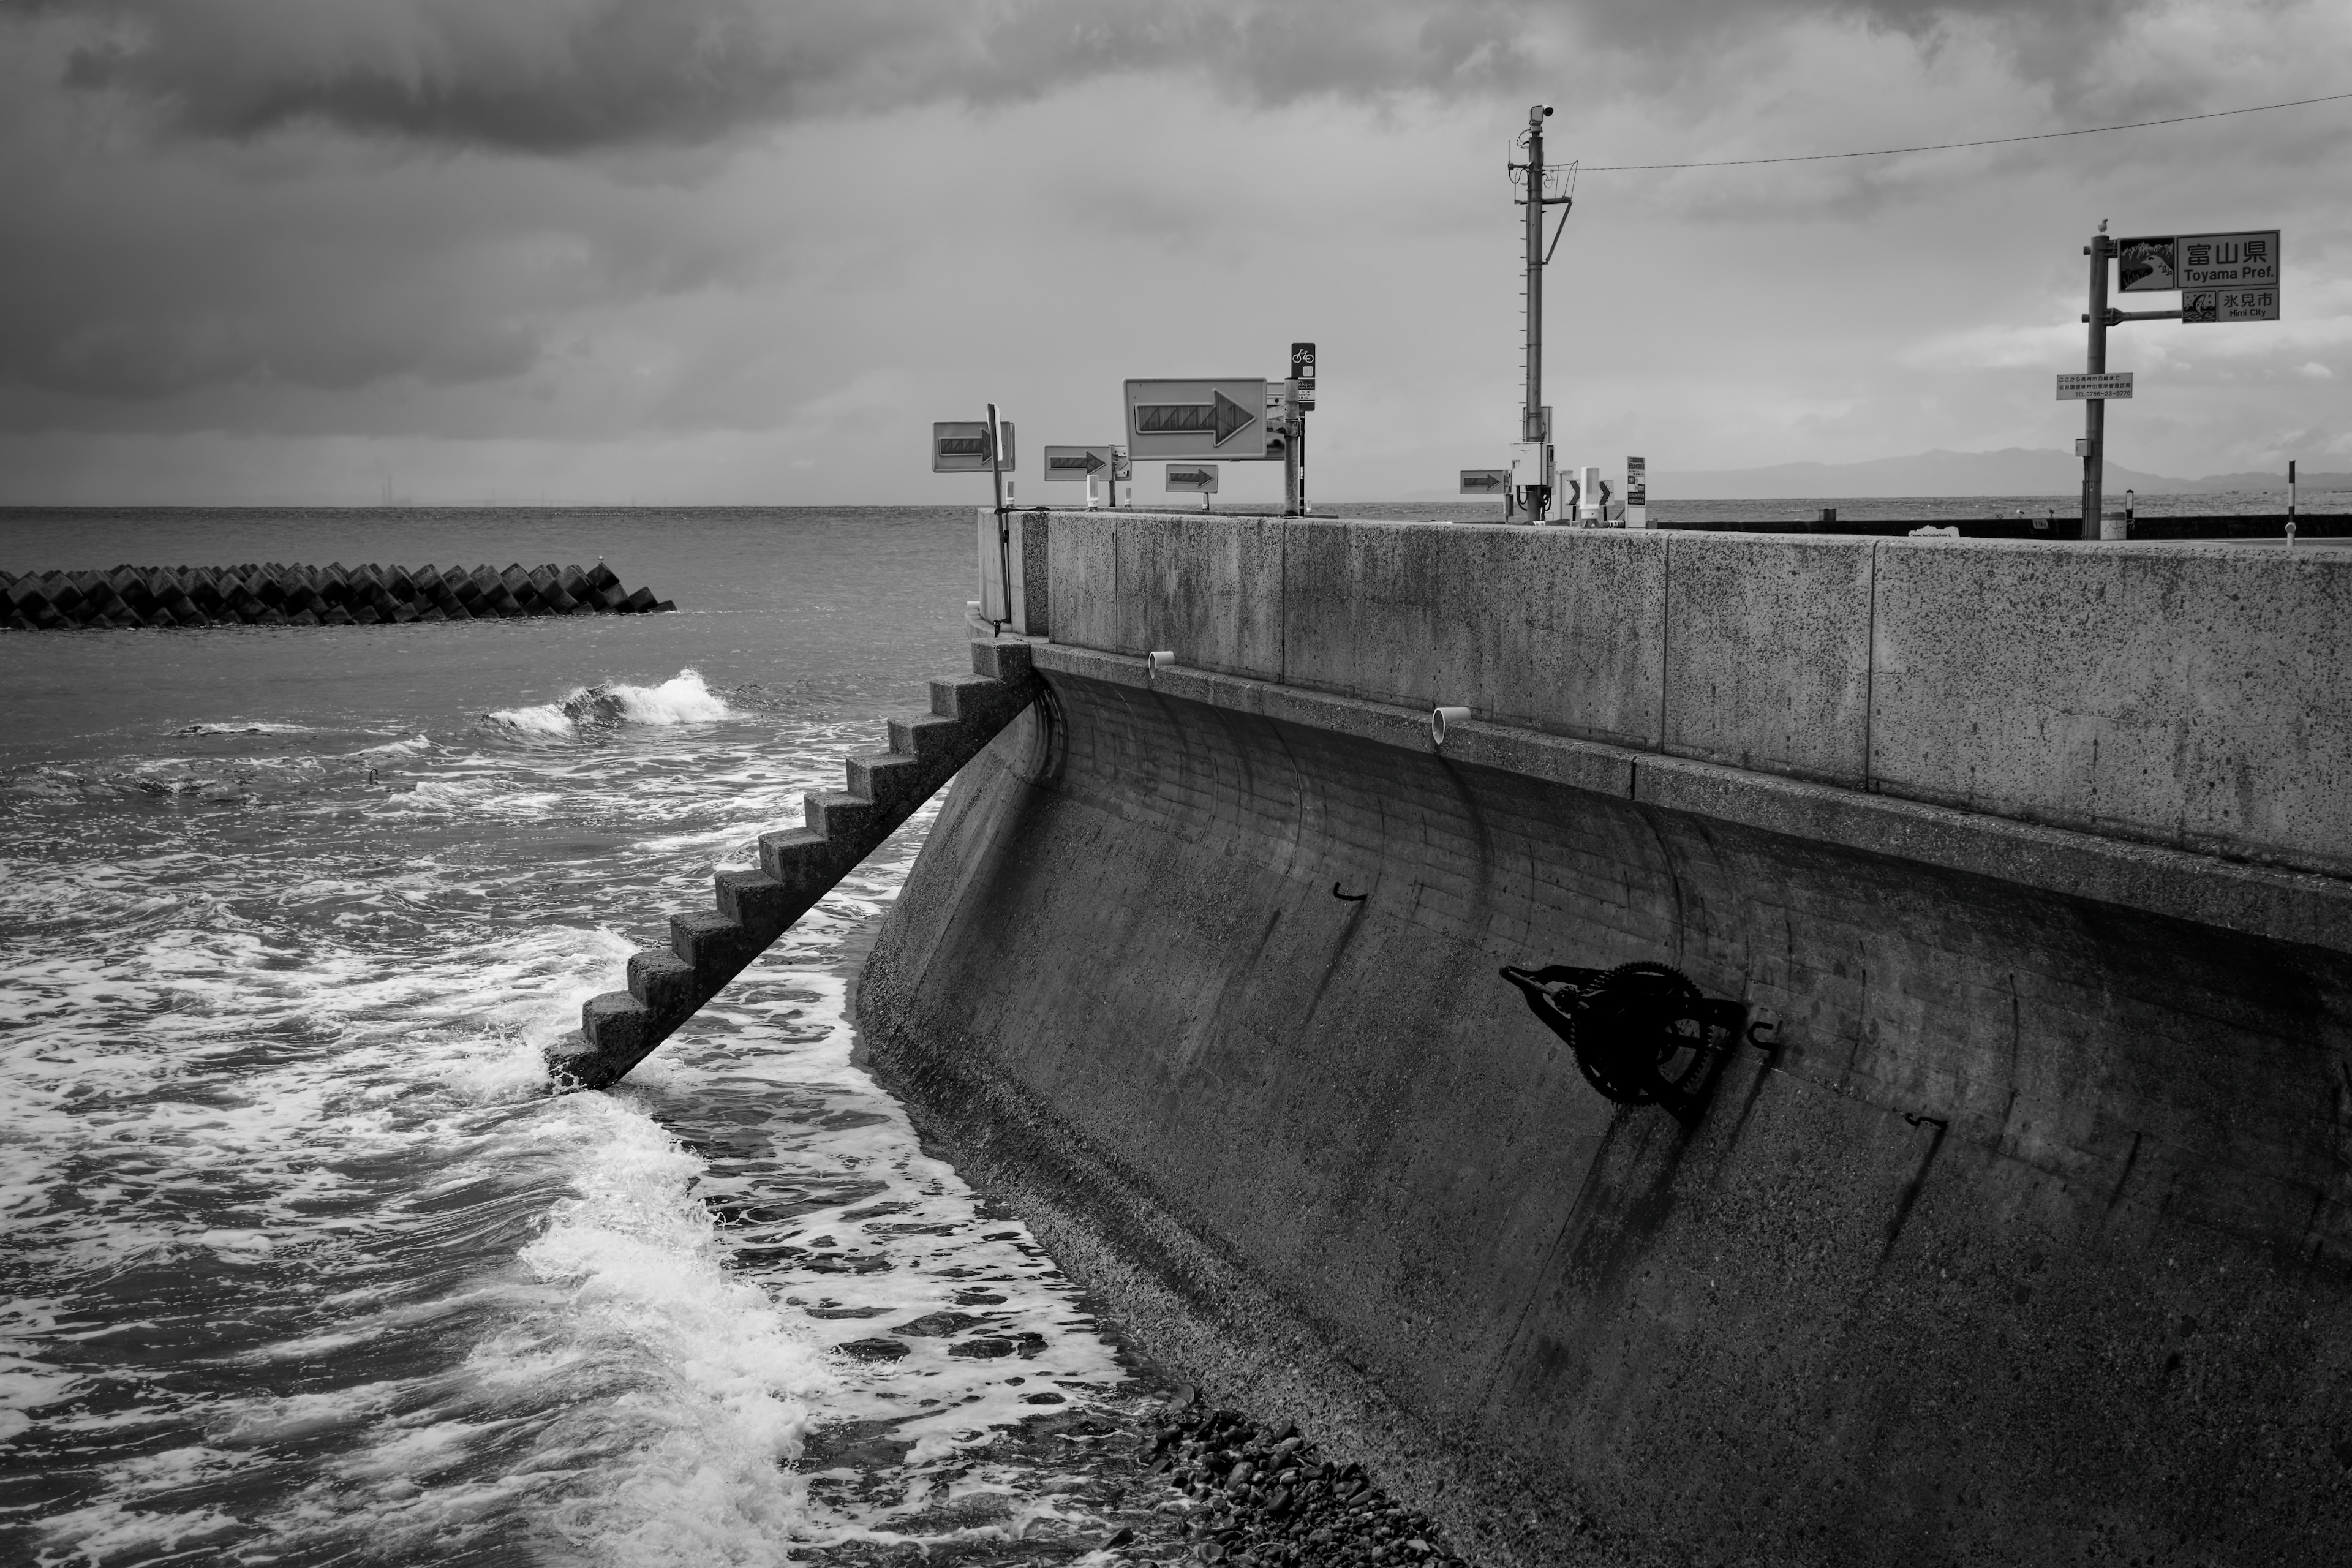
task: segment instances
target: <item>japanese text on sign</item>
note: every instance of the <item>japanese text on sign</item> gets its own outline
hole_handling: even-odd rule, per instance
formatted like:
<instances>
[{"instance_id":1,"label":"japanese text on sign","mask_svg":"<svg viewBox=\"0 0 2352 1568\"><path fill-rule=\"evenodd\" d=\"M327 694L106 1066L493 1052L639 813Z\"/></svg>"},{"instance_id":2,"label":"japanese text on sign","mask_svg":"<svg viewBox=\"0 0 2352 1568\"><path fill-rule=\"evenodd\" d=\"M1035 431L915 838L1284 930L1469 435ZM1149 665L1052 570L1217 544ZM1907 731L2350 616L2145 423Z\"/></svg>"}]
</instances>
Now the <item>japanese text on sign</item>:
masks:
<instances>
[{"instance_id":1,"label":"japanese text on sign","mask_svg":"<svg viewBox=\"0 0 2352 1568\"><path fill-rule=\"evenodd\" d=\"M2281 230L2163 237L2127 237L2116 241L2118 290L2125 293L2280 283Z\"/></svg>"},{"instance_id":2,"label":"japanese text on sign","mask_svg":"<svg viewBox=\"0 0 2352 1568\"><path fill-rule=\"evenodd\" d=\"M2184 290L2182 298L2182 321L2190 324L2281 320L2280 292L2276 288Z\"/></svg>"},{"instance_id":3,"label":"japanese text on sign","mask_svg":"<svg viewBox=\"0 0 2352 1568\"><path fill-rule=\"evenodd\" d=\"M2127 399L2132 397L2132 373L2062 374L2057 376L2056 396L2059 400Z\"/></svg>"}]
</instances>

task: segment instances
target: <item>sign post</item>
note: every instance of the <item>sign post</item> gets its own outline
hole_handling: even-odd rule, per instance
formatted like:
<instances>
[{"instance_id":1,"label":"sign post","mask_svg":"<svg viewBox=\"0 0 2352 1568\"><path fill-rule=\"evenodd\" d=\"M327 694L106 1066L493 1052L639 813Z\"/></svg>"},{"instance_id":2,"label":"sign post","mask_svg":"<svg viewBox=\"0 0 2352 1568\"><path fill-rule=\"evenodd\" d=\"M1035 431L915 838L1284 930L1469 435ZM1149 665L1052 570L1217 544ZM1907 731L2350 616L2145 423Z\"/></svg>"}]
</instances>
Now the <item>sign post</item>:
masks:
<instances>
[{"instance_id":1,"label":"sign post","mask_svg":"<svg viewBox=\"0 0 2352 1568\"><path fill-rule=\"evenodd\" d=\"M2122 377L2123 391L2099 390L2097 384L2116 379L2105 376L2105 332L2126 321L2175 320L2189 324L2280 320L2281 230L2109 237L2104 219L2084 253L2092 258L2088 309L2082 319L2089 330L2085 375L2059 377L2058 397L2085 401L2085 436L2076 446L2084 460L2081 538L2101 538L2104 468L2104 405L2108 397L2130 397L2128 374ZM2127 311L2107 306L2107 268L2110 258L2117 262L2116 292L2180 291L2179 310Z\"/></svg>"},{"instance_id":2,"label":"sign post","mask_svg":"<svg viewBox=\"0 0 2352 1568\"><path fill-rule=\"evenodd\" d=\"M1290 353L1291 419L1287 468L1290 515L1306 515L1308 510L1305 475L1306 416L1317 405L1317 345L1311 342L1293 342Z\"/></svg>"},{"instance_id":3,"label":"sign post","mask_svg":"<svg viewBox=\"0 0 2352 1568\"><path fill-rule=\"evenodd\" d=\"M1624 526L1630 530L1646 530L1648 526L1646 516L1646 458L1640 456L1629 456L1626 459L1626 485L1624 500Z\"/></svg>"},{"instance_id":4,"label":"sign post","mask_svg":"<svg viewBox=\"0 0 2352 1568\"><path fill-rule=\"evenodd\" d=\"M992 621L1008 622L1012 619L1008 506L1010 497L1007 477L1015 468L1013 425L1000 419L996 405L990 403L985 422L953 421L934 423L931 447L933 472L990 472L993 487L992 531L983 517L981 569L983 605L1003 608L1003 616L990 616ZM994 532L994 553L998 571L992 585L998 596L992 600L987 569L989 531Z\"/></svg>"},{"instance_id":5,"label":"sign post","mask_svg":"<svg viewBox=\"0 0 2352 1568\"><path fill-rule=\"evenodd\" d=\"M1204 512L1213 509L1209 497L1219 490L1219 468L1217 465L1198 463L1185 464L1171 463L1167 466L1165 483L1170 493L1199 493L1202 499Z\"/></svg>"},{"instance_id":6,"label":"sign post","mask_svg":"<svg viewBox=\"0 0 2352 1568\"><path fill-rule=\"evenodd\" d=\"M2081 502L2080 538L2096 540L2103 498L2104 465L2104 398L2084 393L2086 409ZM2104 219L2084 253L2091 258L2089 287L2088 335L2085 368L2086 375L2105 375L2108 263L2115 243L2108 238Z\"/></svg>"}]
</instances>

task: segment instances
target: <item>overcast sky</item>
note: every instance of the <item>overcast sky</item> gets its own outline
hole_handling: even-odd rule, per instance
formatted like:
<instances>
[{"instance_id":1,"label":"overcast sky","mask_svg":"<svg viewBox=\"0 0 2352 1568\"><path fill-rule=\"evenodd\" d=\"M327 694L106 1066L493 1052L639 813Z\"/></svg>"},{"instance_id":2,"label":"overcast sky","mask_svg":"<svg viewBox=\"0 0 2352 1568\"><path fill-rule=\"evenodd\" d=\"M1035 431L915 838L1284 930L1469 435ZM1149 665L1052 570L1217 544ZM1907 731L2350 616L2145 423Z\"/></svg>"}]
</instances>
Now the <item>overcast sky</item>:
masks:
<instances>
[{"instance_id":1,"label":"overcast sky","mask_svg":"<svg viewBox=\"0 0 2352 1568\"><path fill-rule=\"evenodd\" d=\"M1552 156L1597 165L1757 157L2025 134L2352 91L2352 6L2340 0L1812 5L1772 0L0 0L0 501L364 502L377 499L785 503L975 500L972 480L927 472L928 425L997 400L1018 423L1031 487L1038 443L1115 440L1125 375L1283 374L1292 339L1319 342L1323 377L1309 452L1314 493L1336 500L1448 488L1456 468L1503 462L1518 401L1518 230L1504 163L1531 100L1553 102ZM2352 101L2021 146L1779 167L1584 174L1549 278L1548 379L1564 462L1646 455L1662 494L1677 470L2070 443L2080 407L2053 401L2053 373L2083 368L2084 240L2103 216L2120 233L2276 226L2284 230L2283 323L2119 328L2109 367L2137 372L2139 396L2109 411L2112 458L2164 474L2352 461ZM1225 489L1273 495L1266 464Z\"/></svg>"}]
</instances>

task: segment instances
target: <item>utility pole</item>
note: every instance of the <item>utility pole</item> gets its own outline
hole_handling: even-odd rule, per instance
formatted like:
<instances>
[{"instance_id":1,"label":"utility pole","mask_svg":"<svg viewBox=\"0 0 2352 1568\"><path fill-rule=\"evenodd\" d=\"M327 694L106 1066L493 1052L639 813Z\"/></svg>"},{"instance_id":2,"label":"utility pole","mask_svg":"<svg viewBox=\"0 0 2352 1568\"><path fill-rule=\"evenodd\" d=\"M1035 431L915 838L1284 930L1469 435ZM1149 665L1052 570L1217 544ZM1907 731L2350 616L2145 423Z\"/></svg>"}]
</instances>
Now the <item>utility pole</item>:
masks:
<instances>
[{"instance_id":1,"label":"utility pole","mask_svg":"<svg viewBox=\"0 0 2352 1568\"><path fill-rule=\"evenodd\" d=\"M1546 438L1541 425L1543 193L1545 164L1543 120L1553 111L1548 105L1530 108L1525 228L1525 387L1522 440L1533 442Z\"/></svg>"},{"instance_id":2,"label":"utility pole","mask_svg":"<svg viewBox=\"0 0 2352 1568\"><path fill-rule=\"evenodd\" d=\"M2105 372L2106 334L2108 327L2108 264L2114 254L2114 243L2106 234L2107 221L2104 219L2084 252L2090 259L2086 374L2098 374ZM2081 538L2088 542L2100 539L2104 476L2104 398L2086 398L2081 508Z\"/></svg>"},{"instance_id":3,"label":"utility pole","mask_svg":"<svg viewBox=\"0 0 2352 1568\"><path fill-rule=\"evenodd\" d=\"M1525 390L1521 440L1533 443L1547 442L1550 433L1543 428L1542 362L1543 323L1542 293L1545 163L1543 122L1553 111L1549 105L1536 105L1529 108L1525 226ZM1549 482L1535 487L1526 498L1531 521L1540 522L1548 516L1550 499Z\"/></svg>"},{"instance_id":4,"label":"utility pole","mask_svg":"<svg viewBox=\"0 0 2352 1568\"><path fill-rule=\"evenodd\" d=\"M1551 434L1542 387L1543 315L1542 270L1547 262L1543 234L1543 210L1550 205L1569 205L1570 196L1547 197L1543 124L1554 109L1541 103L1531 106L1522 145L1527 149L1527 163L1510 166L1524 173L1523 198L1525 205L1524 365L1525 382L1521 433L1513 461L1513 484L1506 489L1506 518L1510 517L1514 495L1526 505L1529 521L1541 522L1548 517L1553 488L1549 459Z\"/></svg>"}]
</instances>

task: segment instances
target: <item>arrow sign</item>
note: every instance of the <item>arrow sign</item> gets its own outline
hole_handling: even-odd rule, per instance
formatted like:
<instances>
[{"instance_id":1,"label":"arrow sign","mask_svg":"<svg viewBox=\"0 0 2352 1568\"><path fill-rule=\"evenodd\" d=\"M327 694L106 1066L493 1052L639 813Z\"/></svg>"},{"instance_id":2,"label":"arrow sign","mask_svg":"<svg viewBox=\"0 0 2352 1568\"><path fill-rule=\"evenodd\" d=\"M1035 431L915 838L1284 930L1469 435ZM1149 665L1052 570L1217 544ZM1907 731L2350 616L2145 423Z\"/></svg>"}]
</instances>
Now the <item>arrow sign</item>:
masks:
<instances>
[{"instance_id":1,"label":"arrow sign","mask_svg":"<svg viewBox=\"0 0 2352 1568\"><path fill-rule=\"evenodd\" d=\"M1095 475L1110 471L1114 465L1114 448L1108 445L1091 447L1049 446L1045 448L1045 479L1051 481L1081 482Z\"/></svg>"},{"instance_id":2,"label":"arrow sign","mask_svg":"<svg viewBox=\"0 0 2352 1568\"><path fill-rule=\"evenodd\" d=\"M1216 465L1204 464L1186 465L1170 464L1166 471L1166 488L1171 492L1216 493L1219 489L1219 470Z\"/></svg>"},{"instance_id":3,"label":"arrow sign","mask_svg":"<svg viewBox=\"0 0 2352 1568\"><path fill-rule=\"evenodd\" d=\"M1135 431L1138 436L1171 436L1204 434L1210 437L1213 447L1220 448L1259 417L1218 390L1213 390L1208 403L1140 404L1137 406Z\"/></svg>"},{"instance_id":4,"label":"arrow sign","mask_svg":"<svg viewBox=\"0 0 2352 1568\"><path fill-rule=\"evenodd\" d=\"M991 468L987 422L982 421L934 422L932 472L987 472ZM1003 446L1003 469L1010 474L1013 469L1013 426L1011 421L1002 421Z\"/></svg>"},{"instance_id":5,"label":"arrow sign","mask_svg":"<svg viewBox=\"0 0 2352 1568\"><path fill-rule=\"evenodd\" d=\"M1503 492L1509 485L1510 470L1505 469L1460 470L1460 494L1495 494Z\"/></svg>"},{"instance_id":6,"label":"arrow sign","mask_svg":"<svg viewBox=\"0 0 2352 1568\"><path fill-rule=\"evenodd\" d=\"M1278 459L1284 455L1280 435L1267 417L1267 383L1262 378L1222 378L1193 380L1129 380L1125 384L1130 448L1135 458L1158 459L1212 457L1235 460Z\"/></svg>"}]
</instances>

